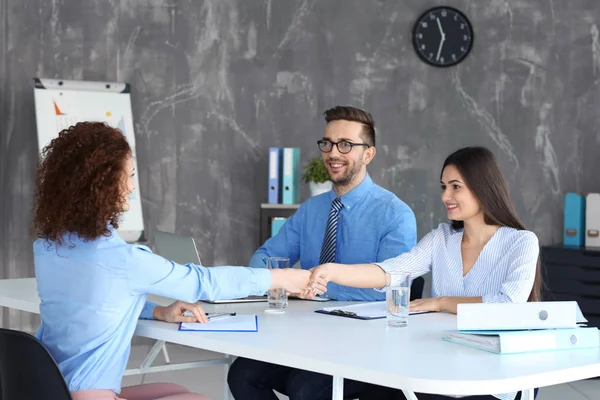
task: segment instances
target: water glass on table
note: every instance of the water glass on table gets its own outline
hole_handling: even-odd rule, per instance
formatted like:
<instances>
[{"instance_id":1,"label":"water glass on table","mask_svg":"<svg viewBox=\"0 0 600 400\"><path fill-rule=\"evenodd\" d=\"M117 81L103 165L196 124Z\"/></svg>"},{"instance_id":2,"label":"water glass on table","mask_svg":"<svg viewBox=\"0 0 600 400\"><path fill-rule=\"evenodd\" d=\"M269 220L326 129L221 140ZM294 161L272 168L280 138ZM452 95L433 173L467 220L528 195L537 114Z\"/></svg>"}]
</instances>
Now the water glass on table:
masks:
<instances>
[{"instance_id":1,"label":"water glass on table","mask_svg":"<svg viewBox=\"0 0 600 400\"><path fill-rule=\"evenodd\" d=\"M288 306L288 297L285 288L277 288L275 289L270 289L268 292L268 306L269 310L285 310ZM267 269L278 269L289 268L289 258L281 257L266 257L266 265Z\"/></svg>"},{"instance_id":2,"label":"water glass on table","mask_svg":"<svg viewBox=\"0 0 600 400\"><path fill-rule=\"evenodd\" d=\"M386 296L387 318L387 327L406 327L408 322L410 295L410 274L399 272L390 272L386 274Z\"/></svg>"}]
</instances>

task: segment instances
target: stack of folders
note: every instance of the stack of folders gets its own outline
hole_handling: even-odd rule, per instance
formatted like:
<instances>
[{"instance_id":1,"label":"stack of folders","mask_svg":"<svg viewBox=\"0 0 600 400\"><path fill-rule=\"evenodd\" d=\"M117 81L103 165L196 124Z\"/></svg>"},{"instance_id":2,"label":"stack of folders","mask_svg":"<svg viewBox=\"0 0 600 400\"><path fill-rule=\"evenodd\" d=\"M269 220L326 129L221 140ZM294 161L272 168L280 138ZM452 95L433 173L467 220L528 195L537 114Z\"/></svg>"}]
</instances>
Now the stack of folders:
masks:
<instances>
[{"instance_id":1,"label":"stack of folders","mask_svg":"<svg viewBox=\"0 0 600 400\"><path fill-rule=\"evenodd\" d=\"M450 342L494 353L502 354L576 349L600 347L600 333L597 328L584 326L587 321L582 314L577 302L570 301L564 302L537 302L517 304L508 303L466 304L459 304L457 312L457 331L449 331L443 339Z\"/></svg>"},{"instance_id":2,"label":"stack of folders","mask_svg":"<svg viewBox=\"0 0 600 400\"><path fill-rule=\"evenodd\" d=\"M581 193L570 192L565 195L564 206L564 220L563 243L566 246L570 246L592 248L600 248L600 193L589 193L585 194Z\"/></svg>"},{"instance_id":3,"label":"stack of folders","mask_svg":"<svg viewBox=\"0 0 600 400\"><path fill-rule=\"evenodd\" d=\"M280 148L272 147L269 151L269 174L268 203L275 204L298 204L300 199L300 148Z\"/></svg>"}]
</instances>

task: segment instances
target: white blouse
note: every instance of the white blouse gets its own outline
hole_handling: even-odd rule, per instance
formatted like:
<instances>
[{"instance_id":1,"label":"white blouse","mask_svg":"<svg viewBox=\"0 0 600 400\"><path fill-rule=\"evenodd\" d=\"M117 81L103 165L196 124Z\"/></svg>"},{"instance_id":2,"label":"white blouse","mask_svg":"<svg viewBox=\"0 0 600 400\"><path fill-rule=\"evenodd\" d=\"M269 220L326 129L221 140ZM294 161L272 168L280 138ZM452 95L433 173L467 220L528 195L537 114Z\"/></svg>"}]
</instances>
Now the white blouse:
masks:
<instances>
[{"instance_id":1,"label":"white blouse","mask_svg":"<svg viewBox=\"0 0 600 400\"><path fill-rule=\"evenodd\" d=\"M411 250L396 257L376 264L387 272L396 271L409 273L412 279L432 271L432 284L431 297L449 296L466 297L482 297L482 302L509 302L518 303L527 301L533 286L539 254L539 244L537 236L533 232L505 227L500 227L485 245L472 268L464 277L461 250L463 230L455 230L449 223L441 223L438 227L430 232ZM512 400L516 397L516 393L497 394L493 396L503 400Z\"/></svg>"},{"instance_id":2,"label":"white blouse","mask_svg":"<svg viewBox=\"0 0 600 400\"><path fill-rule=\"evenodd\" d=\"M410 273L412 279L432 271L432 297L448 296L469 297L481 296L484 302L509 302L518 303L527 301L533 286L539 252L538 238L533 232L505 227L500 227L485 245L472 268L464 277L461 249L463 230L455 230L449 223L441 223L438 227L425 236L413 249L396 257L376 264L386 271L398 271Z\"/></svg>"}]
</instances>

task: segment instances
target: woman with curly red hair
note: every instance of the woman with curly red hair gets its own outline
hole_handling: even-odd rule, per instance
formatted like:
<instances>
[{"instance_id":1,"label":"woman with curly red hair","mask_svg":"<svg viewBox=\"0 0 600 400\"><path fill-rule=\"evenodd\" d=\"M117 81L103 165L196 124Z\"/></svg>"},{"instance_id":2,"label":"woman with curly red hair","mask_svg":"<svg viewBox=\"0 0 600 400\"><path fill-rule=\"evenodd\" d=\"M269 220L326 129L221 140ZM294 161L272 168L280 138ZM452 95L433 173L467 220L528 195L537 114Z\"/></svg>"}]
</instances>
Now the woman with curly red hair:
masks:
<instances>
[{"instance_id":1,"label":"woman with curly red hair","mask_svg":"<svg viewBox=\"0 0 600 400\"><path fill-rule=\"evenodd\" d=\"M113 400L121 398L129 400L199 400L207 397L190 393L182 386L171 384L152 384L121 388L121 382L130 351L130 344L138 319L155 319L169 322L190 321L207 322L206 316L196 301L203 299L217 299L261 295L271 288L283 288L295 293L302 291L307 285L310 275L308 271L293 269L275 271L235 267L219 267L207 268L193 264L180 265L154 254L145 246L127 244L117 233L120 215L129 208L129 195L134 190L132 150L121 131L102 123L82 122L64 130L43 150L37 173L34 201L34 227L38 237L34 244L34 260L42 323L36 336L47 348L57 363L75 400ZM181 300L167 307L162 307L146 301L148 293ZM191 311L195 317L183 316L185 310Z\"/></svg>"}]
</instances>

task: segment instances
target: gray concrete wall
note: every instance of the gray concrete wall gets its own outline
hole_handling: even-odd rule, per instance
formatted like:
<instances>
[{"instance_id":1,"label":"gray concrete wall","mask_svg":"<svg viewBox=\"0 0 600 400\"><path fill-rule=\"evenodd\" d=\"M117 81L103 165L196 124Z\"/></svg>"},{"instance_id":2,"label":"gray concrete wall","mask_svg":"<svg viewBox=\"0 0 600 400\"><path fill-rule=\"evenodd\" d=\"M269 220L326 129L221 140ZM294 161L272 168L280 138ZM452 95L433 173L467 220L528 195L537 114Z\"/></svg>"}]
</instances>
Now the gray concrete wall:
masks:
<instances>
[{"instance_id":1,"label":"gray concrete wall","mask_svg":"<svg viewBox=\"0 0 600 400\"><path fill-rule=\"evenodd\" d=\"M438 184L441 162L452 150L465 145L486 145L496 153L510 182L512 196L524 221L546 244L560 241L562 226L562 195L568 191L600 191L598 179L600 44L600 8L597 1L506 0L444 1L464 11L474 24L475 48L466 61L456 68L436 69L422 63L411 48L410 31L417 16L428 7L443 2L416 0L239 1L97 0L0 0L0 278L32 276L31 238L27 235L37 150L32 77L129 82L132 86L140 182L148 238L158 228L195 236L206 264L243 264L258 245L259 204L266 201L268 146L301 146L303 164L318 151L315 142L325 129L321 113L335 104L352 104L372 112L377 122L378 154L369 171L376 182L397 194L415 210L420 237L445 217Z\"/></svg>"}]
</instances>

